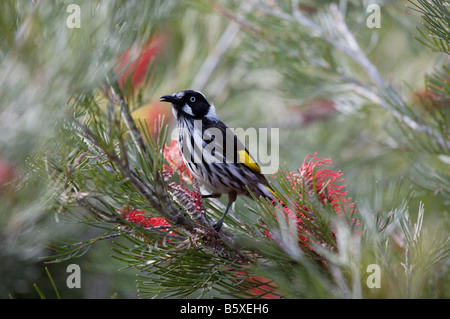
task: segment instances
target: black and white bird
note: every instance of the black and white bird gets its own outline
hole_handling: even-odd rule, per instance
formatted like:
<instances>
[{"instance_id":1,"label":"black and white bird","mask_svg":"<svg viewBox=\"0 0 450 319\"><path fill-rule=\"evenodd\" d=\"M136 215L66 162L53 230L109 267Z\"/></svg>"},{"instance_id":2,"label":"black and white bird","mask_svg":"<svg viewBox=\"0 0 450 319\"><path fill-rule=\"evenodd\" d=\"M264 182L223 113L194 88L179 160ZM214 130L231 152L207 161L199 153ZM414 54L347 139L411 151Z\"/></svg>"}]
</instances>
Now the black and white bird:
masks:
<instances>
[{"instance_id":1,"label":"black and white bird","mask_svg":"<svg viewBox=\"0 0 450 319\"><path fill-rule=\"evenodd\" d=\"M178 138L178 144L182 154L184 162L194 177L206 188L210 190L211 194L202 197L219 197L223 194L228 194L228 203L222 216L214 226L217 231L221 229L224 219L232 204L236 199L238 195L250 196L248 188L257 199L261 196L271 199L275 198L273 191L258 165L253 159L245 147L229 127L219 120L214 105L209 103L202 92L192 90L178 91L172 95L164 95L159 99L163 102L171 102L174 116L177 120Z\"/></svg>"}]
</instances>

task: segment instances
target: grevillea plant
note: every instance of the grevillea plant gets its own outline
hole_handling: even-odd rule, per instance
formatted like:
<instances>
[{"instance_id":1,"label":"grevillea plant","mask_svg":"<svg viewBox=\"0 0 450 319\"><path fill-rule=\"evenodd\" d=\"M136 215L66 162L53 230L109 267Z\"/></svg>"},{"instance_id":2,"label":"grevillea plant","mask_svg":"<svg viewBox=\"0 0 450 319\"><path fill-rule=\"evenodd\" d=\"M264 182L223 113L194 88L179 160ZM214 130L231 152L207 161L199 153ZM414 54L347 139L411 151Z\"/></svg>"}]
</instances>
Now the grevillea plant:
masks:
<instances>
[{"instance_id":1,"label":"grevillea plant","mask_svg":"<svg viewBox=\"0 0 450 319\"><path fill-rule=\"evenodd\" d=\"M300 247L305 254L310 256L312 260L319 260L322 268L326 269L326 261L316 250L317 245L330 251L336 251L337 247L334 223L340 220L358 236L359 221L355 217L356 212L355 204L348 195L342 172L327 169L332 163L331 159L322 159L315 154L307 156L298 170L290 172L280 171L272 177L280 184L277 190L278 199L261 204L262 217L260 219L260 226L244 225L249 229L263 228L253 234L263 240L268 240L267 244L292 254L296 250L292 247ZM175 140L171 140L170 146L165 146L162 152L167 164L163 164L162 175L167 183L166 186L173 199L185 209L194 220L208 221L209 212L205 207L199 189L183 161ZM242 255L235 267L228 267L227 270L233 273L235 284L241 288L244 294L266 298L278 298L284 294L272 280L255 274L251 270L255 263L264 263L267 257L260 247L255 250L242 250ZM189 236L185 237L187 233L180 232L164 218L151 216L140 210L135 210L129 207L121 209L120 213L126 221L143 227L147 230L153 232L159 231L166 243L173 239L178 240L182 237L189 241ZM155 239L150 236L140 236L141 240L150 244ZM196 239L194 245L202 245ZM231 227L229 231L234 231L235 227Z\"/></svg>"}]
</instances>

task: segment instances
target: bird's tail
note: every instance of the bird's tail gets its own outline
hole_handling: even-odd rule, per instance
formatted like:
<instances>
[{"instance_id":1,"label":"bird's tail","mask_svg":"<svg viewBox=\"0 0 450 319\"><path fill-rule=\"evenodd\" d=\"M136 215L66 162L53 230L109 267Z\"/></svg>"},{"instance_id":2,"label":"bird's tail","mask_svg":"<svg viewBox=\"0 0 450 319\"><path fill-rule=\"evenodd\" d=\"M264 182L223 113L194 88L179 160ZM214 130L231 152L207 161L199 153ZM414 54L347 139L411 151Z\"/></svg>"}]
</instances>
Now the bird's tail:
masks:
<instances>
[{"instance_id":1,"label":"bird's tail","mask_svg":"<svg viewBox=\"0 0 450 319\"><path fill-rule=\"evenodd\" d=\"M274 189L268 184L266 185L261 183L259 188L262 192L264 197L273 203L274 205L278 205L279 204L283 207L287 207L276 193Z\"/></svg>"}]
</instances>

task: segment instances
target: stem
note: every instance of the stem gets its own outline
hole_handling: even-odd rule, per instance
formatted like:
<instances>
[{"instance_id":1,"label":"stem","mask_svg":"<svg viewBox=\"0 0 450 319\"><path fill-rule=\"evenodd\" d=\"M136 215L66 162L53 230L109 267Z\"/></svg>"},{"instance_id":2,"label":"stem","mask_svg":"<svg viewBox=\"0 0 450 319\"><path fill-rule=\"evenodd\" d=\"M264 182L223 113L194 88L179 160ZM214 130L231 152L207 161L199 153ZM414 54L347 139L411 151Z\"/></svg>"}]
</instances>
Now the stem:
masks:
<instances>
[{"instance_id":1,"label":"stem","mask_svg":"<svg viewBox=\"0 0 450 319\"><path fill-rule=\"evenodd\" d=\"M79 128L74 131L84 139L91 144L101 150L111 163L117 167L124 179L130 182L141 194L154 209L163 215L165 219L172 224L180 226L194 237L199 235L207 247L220 256L232 259L239 259L242 261L248 261L248 257L240 252L240 248L236 246L231 234L224 232L219 233L214 231L206 220L203 220L205 225L201 223L195 224L183 215L173 204L168 194L162 177L158 171L154 177L155 181L154 185L148 184L134 171L130 167L127 158L127 152L123 141L120 136L119 146L121 150L121 156L114 151L102 147L102 141L85 125L80 122L76 119L72 119L73 125ZM148 155L148 161L154 161L150 155L139 130L137 129L127 104L123 98L117 99L121 107L121 113L136 145L143 154Z\"/></svg>"},{"instance_id":2,"label":"stem","mask_svg":"<svg viewBox=\"0 0 450 319\"><path fill-rule=\"evenodd\" d=\"M287 13L267 7L254 1L253 6L268 14L280 19L298 23L311 31L311 36L320 38L346 55L360 66L367 74L375 87L373 88L361 84L356 81L351 82L359 93L391 113L396 118L409 127L414 130L424 133L433 139L444 149L450 149L450 141L444 138L436 131L425 124L419 122L406 112L402 112L399 108L403 108L406 103L396 90L391 89L379 72L375 65L372 64L358 44L354 36L349 30L342 13L335 3L330 4L330 11L334 20L334 29L340 37L334 36L326 31L320 26L303 14L299 9L298 0L292 0L292 14ZM387 90L389 94L382 94Z\"/></svg>"}]
</instances>

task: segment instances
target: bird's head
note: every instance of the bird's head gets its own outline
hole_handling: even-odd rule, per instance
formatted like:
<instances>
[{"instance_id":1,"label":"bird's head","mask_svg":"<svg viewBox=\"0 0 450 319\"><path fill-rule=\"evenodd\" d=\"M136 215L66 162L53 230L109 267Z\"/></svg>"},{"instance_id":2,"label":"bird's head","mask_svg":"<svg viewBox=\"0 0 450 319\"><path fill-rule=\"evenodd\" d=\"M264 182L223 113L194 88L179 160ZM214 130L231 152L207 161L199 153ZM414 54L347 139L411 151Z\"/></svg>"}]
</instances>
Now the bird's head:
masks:
<instances>
[{"instance_id":1,"label":"bird's head","mask_svg":"<svg viewBox=\"0 0 450 319\"><path fill-rule=\"evenodd\" d=\"M209 103L206 99L203 93L193 90L186 90L177 92L172 95L165 95L160 98L160 102L170 102L172 106L173 113L177 120L183 117L186 117L196 119L201 119L205 117L214 120L218 120L215 111L214 105Z\"/></svg>"}]
</instances>

